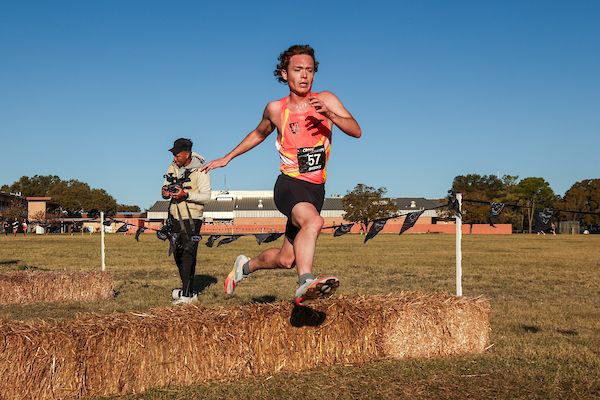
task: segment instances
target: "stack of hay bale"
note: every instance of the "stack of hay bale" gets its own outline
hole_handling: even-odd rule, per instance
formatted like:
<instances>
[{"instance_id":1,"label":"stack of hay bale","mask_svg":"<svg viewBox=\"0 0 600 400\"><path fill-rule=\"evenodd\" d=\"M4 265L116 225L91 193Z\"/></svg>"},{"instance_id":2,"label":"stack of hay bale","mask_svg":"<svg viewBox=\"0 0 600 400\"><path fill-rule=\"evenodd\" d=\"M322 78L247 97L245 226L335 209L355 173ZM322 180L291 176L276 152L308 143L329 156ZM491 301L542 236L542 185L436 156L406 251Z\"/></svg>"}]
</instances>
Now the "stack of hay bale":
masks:
<instances>
[{"instance_id":1,"label":"stack of hay bale","mask_svg":"<svg viewBox=\"0 0 600 400\"><path fill-rule=\"evenodd\" d=\"M384 359L400 359L410 357L440 357L458 354L483 352L489 341L489 302L483 297L460 297L439 293L410 292L384 296L343 296L313 303L311 308L295 306L289 303L257 304L211 308L193 305L151 310L146 313L135 313L104 315L87 315L74 320L29 323L0 320L0 391L6 398L17 399L75 398L118 395L143 392L150 387L197 384L205 381L272 374L281 371L298 371L336 364L355 364Z\"/></svg>"}]
</instances>

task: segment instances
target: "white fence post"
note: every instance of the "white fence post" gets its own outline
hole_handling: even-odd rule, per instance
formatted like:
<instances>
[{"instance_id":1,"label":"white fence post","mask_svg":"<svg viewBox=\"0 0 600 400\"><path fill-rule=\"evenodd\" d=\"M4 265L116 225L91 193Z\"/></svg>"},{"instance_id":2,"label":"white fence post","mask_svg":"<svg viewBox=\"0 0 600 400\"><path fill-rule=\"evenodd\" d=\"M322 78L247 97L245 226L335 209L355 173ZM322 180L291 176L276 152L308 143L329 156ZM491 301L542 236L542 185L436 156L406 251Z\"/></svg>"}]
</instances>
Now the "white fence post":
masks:
<instances>
[{"instance_id":1,"label":"white fence post","mask_svg":"<svg viewBox=\"0 0 600 400\"><path fill-rule=\"evenodd\" d=\"M104 221L104 212L102 211L100 212L101 234L101 261L102 271L105 271L105 242Z\"/></svg>"},{"instance_id":2,"label":"white fence post","mask_svg":"<svg viewBox=\"0 0 600 400\"><path fill-rule=\"evenodd\" d=\"M456 196L459 211L456 216L456 290L457 296L462 296L462 250L461 246L462 236L462 193L458 192Z\"/></svg>"}]
</instances>

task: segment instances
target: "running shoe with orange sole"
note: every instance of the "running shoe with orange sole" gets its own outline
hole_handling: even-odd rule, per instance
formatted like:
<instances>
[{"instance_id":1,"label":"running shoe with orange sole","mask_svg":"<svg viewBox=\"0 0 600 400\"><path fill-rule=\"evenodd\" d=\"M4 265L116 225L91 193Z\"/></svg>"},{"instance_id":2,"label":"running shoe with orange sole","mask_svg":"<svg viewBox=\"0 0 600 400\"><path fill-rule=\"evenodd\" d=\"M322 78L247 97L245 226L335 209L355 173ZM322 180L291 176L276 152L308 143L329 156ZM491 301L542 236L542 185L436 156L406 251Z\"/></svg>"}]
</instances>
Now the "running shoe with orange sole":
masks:
<instances>
[{"instance_id":1,"label":"running shoe with orange sole","mask_svg":"<svg viewBox=\"0 0 600 400\"><path fill-rule=\"evenodd\" d=\"M340 282L338 278L332 276L330 277L315 279L309 279L302 285L298 289L295 294L295 304L302 306L308 305L310 302L319 298L326 298L331 296L339 286Z\"/></svg>"},{"instance_id":2,"label":"running shoe with orange sole","mask_svg":"<svg viewBox=\"0 0 600 400\"><path fill-rule=\"evenodd\" d=\"M243 274L243 265L250 259L244 255L239 255L235 260L233 268L226 278L225 281L225 290L226 294L231 295L234 291L237 284L244 279L248 277Z\"/></svg>"}]
</instances>

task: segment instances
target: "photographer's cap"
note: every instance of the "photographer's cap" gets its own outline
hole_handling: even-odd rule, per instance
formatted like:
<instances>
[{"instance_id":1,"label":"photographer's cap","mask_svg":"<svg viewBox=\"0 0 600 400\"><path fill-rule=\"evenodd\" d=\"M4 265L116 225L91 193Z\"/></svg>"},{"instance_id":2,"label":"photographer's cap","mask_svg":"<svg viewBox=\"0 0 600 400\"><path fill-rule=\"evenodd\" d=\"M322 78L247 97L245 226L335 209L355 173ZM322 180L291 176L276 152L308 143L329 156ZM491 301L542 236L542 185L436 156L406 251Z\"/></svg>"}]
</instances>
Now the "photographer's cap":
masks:
<instances>
[{"instance_id":1,"label":"photographer's cap","mask_svg":"<svg viewBox=\"0 0 600 400\"><path fill-rule=\"evenodd\" d=\"M174 143L174 146L169 151L173 153L173 155L176 155L183 151L191 151L192 145L192 141L188 139L183 138L179 138L181 139L177 139Z\"/></svg>"}]
</instances>

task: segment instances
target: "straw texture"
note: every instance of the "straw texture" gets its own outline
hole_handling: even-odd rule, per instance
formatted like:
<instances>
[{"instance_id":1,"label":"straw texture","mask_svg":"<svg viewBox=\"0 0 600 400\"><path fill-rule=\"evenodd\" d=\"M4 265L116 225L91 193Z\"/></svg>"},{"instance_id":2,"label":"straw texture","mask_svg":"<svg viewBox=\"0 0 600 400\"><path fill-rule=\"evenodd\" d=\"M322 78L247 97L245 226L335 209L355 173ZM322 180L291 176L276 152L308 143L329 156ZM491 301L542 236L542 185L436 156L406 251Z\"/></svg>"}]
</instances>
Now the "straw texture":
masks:
<instances>
[{"instance_id":1,"label":"straw texture","mask_svg":"<svg viewBox=\"0 0 600 400\"><path fill-rule=\"evenodd\" d=\"M114 297L112 277L109 272L95 271L88 272L72 271L26 271L22 272L0 272L0 304L28 303L41 302L84 301L108 300Z\"/></svg>"},{"instance_id":2,"label":"straw texture","mask_svg":"<svg viewBox=\"0 0 600 400\"><path fill-rule=\"evenodd\" d=\"M384 296L343 296L313 303L312 308L295 306L290 303L256 304L210 308L193 305L151 310L142 314L136 313L82 316L75 320L29 323L0 320L0 399L62 399L115 395L144 392L147 388L271 374L281 371L297 371L340 363L361 363L388 358L449 356L454 354L483 352L488 342L489 328L489 302L481 297L472 298L436 293L411 292Z\"/></svg>"}]
</instances>

